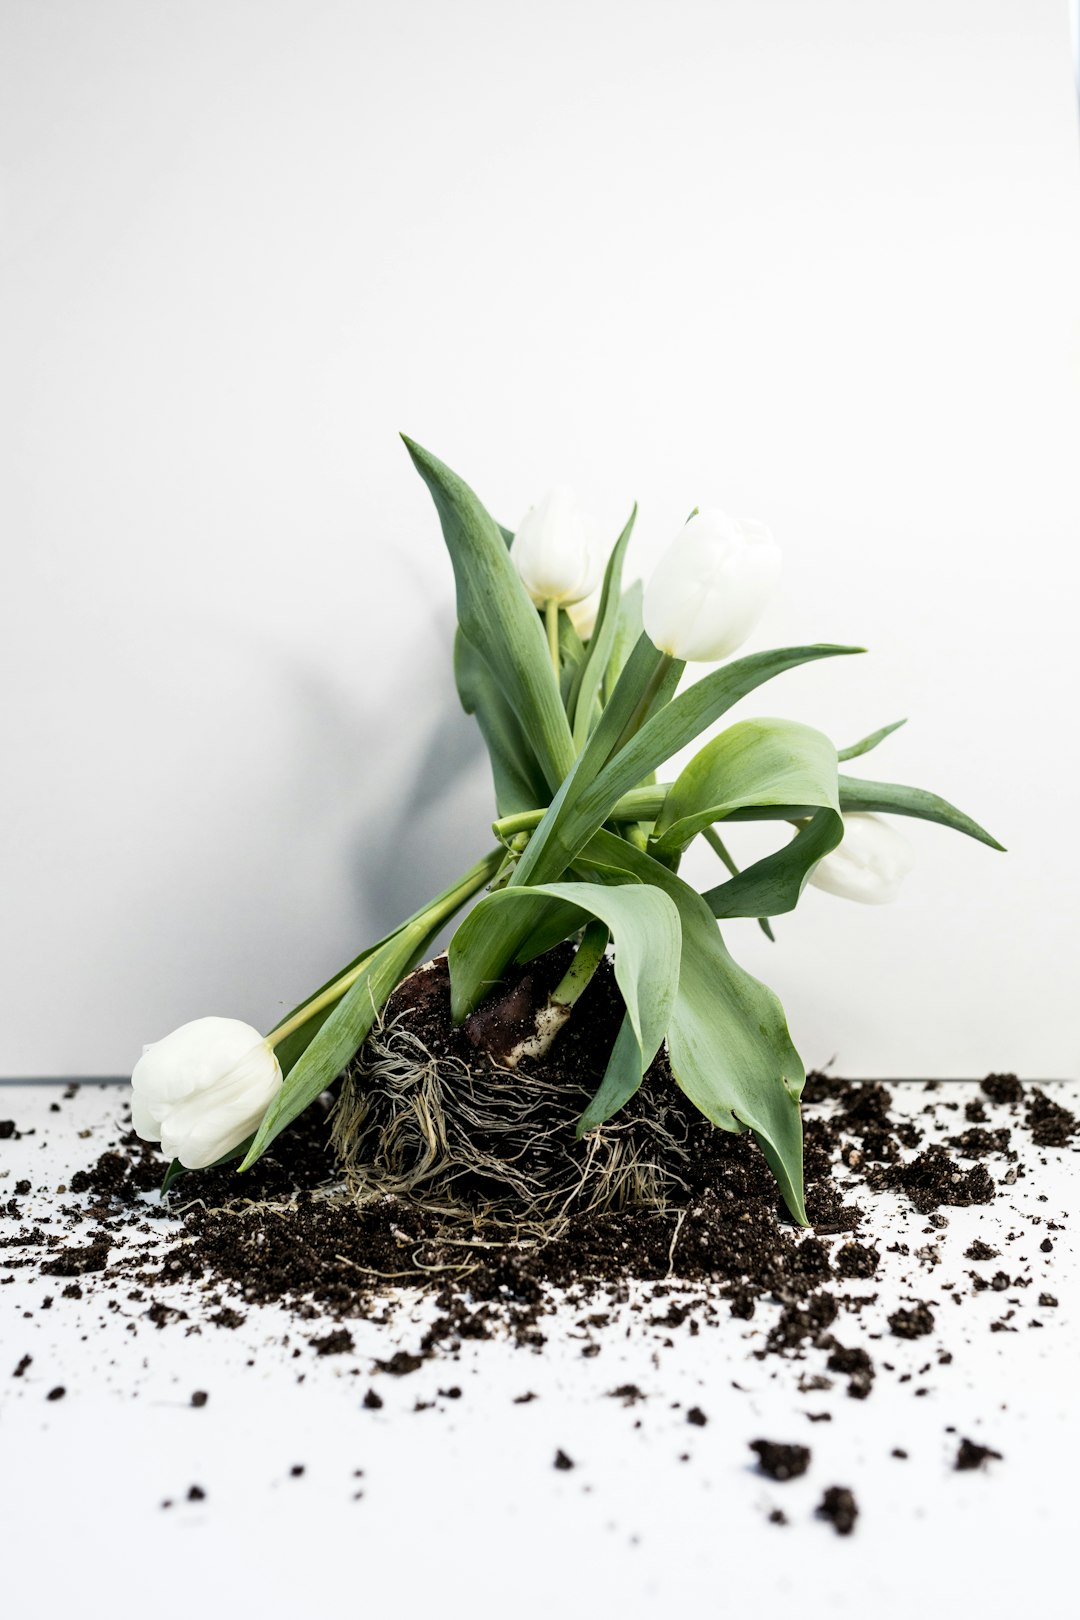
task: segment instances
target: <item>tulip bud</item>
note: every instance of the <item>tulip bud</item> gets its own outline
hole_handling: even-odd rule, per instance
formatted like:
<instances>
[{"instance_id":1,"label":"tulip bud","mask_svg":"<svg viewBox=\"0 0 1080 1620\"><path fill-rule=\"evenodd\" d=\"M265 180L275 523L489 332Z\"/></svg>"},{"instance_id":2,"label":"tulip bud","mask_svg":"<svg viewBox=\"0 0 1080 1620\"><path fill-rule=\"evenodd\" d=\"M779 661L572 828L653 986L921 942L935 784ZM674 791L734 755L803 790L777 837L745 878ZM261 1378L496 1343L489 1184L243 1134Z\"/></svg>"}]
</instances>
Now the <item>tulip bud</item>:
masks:
<instances>
[{"instance_id":1,"label":"tulip bud","mask_svg":"<svg viewBox=\"0 0 1080 1620\"><path fill-rule=\"evenodd\" d=\"M564 607L587 598L599 583L603 570L603 561L597 546L592 522L579 511L572 492L565 486L556 486L521 520L511 548L511 556L533 602L539 607L554 603Z\"/></svg>"},{"instance_id":2,"label":"tulip bud","mask_svg":"<svg viewBox=\"0 0 1080 1620\"><path fill-rule=\"evenodd\" d=\"M226 1155L252 1134L282 1082L282 1073L274 1051L256 1029L239 1020L206 1016L183 1025L162 1039L146 1047L132 1074L132 1115L135 1132L147 1141L160 1141L165 1155L191 1169L204 1168Z\"/></svg>"},{"instance_id":3,"label":"tulip bud","mask_svg":"<svg viewBox=\"0 0 1080 1620\"><path fill-rule=\"evenodd\" d=\"M720 511L707 510L692 516L661 558L644 592L643 625L652 642L662 651L683 661L713 661L726 657L745 641L773 592L779 576L781 556L769 530L761 523L735 520Z\"/></svg>"},{"instance_id":4,"label":"tulip bud","mask_svg":"<svg viewBox=\"0 0 1080 1620\"><path fill-rule=\"evenodd\" d=\"M844 813L844 836L840 845L820 861L811 873L809 881L817 887L840 897L864 903L881 904L895 899L903 879L914 864L914 854L908 840L887 822L871 813Z\"/></svg>"}]
</instances>

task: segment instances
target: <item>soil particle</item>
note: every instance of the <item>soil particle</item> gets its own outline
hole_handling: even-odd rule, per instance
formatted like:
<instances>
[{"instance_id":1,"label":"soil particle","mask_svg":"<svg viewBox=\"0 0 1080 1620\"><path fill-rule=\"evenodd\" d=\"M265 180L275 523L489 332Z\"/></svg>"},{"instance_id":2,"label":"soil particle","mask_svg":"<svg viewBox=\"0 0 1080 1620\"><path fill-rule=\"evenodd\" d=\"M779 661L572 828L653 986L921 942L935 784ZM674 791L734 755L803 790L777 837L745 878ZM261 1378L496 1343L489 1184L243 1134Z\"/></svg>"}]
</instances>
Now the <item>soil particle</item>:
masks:
<instances>
[{"instance_id":1,"label":"soil particle","mask_svg":"<svg viewBox=\"0 0 1080 1620\"><path fill-rule=\"evenodd\" d=\"M811 1460L811 1449L803 1445L783 1443L760 1439L750 1443L750 1449L757 1454L759 1470L774 1481L783 1482L799 1477L807 1471Z\"/></svg>"},{"instance_id":2,"label":"soil particle","mask_svg":"<svg viewBox=\"0 0 1080 1620\"><path fill-rule=\"evenodd\" d=\"M104 1270L108 1263L112 1243L108 1234L102 1233L87 1245L66 1247L41 1265L41 1272L46 1275L71 1277Z\"/></svg>"},{"instance_id":3,"label":"soil particle","mask_svg":"<svg viewBox=\"0 0 1080 1620\"><path fill-rule=\"evenodd\" d=\"M877 1248L850 1241L840 1246L835 1259L836 1270L841 1277L867 1279L875 1277L880 1260L880 1254Z\"/></svg>"},{"instance_id":4,"label":"soil particle","mask_svg":"<svg viewBox=\"0 0 1080 1620\"><path fill-rule=\"evenodd\" d=\"M694 1406L689 1409L686 1413L686 1421L694 1426L701 1427L705 1427L708 1421L707 1416L700 1407Z\"/></svg>"},{"instance_id":5,"label":"soil particle","mask_svg":"<svg viewBox=\"0 0 1080 1620\"><path fill-rule=\"evenodd\" d=\"M965 1258L975 1261L987 1260L999 1257L1000 1251L990 1246L980 1239L975 1239L964 1252Z\"/></svg>"},{"instance_id":6,"label":"soil particle","mask_svg":"<svg viewBox=\"0 0 1080 1620\"><path fill-rule=\"evenodd\" d=\"M944 1205L967 1206L993 1202L995 1195L994 1183L984 1165L976 1164L966 1171L959 1168L945 1146L937 1142L908 1162L871 1171L867 1179L871 1188L893 1188L905 1191L919 1213L927 1213Z\"/></svg>"},{"instance_id":7,"label":"soil particle","mask_svg":"<svg viewBox=\"0 0 1080 1620\"><path fill-rule=\"evenodd\" d=\"M1072 1113L1050 1098L1040 1088L1034 1088L1027 1109L1026 1122L1036 1146L1067 1146L1071 1138L1080 1127L1080 1122Z\"/></svg>"},{"instance_id":8,"label":"soil particle","mask_svg":"<svg viewBox=\"0 0 1080 1620\"><path fill-rule=\"evenodd\" d=\"M1005 1154L1008 1150L1012 1132L1006 1127L993 1130L987 1130L975 1125L962 1133L948 1138L948 1143L962 1158L977 1159L994 1154Z\"/></svg>"},{"instance_id":9,"label":"soil particle","mask_svg":"<svg viewBox=\"0 0 1080 1620\"><path fill-rule=\"evenodd\" d=\"M418 1370L423 1364L426 1357L402 1350L385 1360L377 1360L376 1364L381 1371L396 1377L406 1376Z\"/></svg>"},{"instance_id":10,"label":"soil particle","mask_svg":"<svg viewBox=\"0 0 1080 1620\"><path fill-rule=\"evenodd\" d=\"M46 1401L53 1402L64 1398L66 1394L66 1388L61 1385L51 1388L46 1397Z\"/></svg>"},{"instance_id":11,"label":"soil particle","mask_svg":"<svg viewBox=\"0 0 1080 1620\"><path fill-rule=\"evenodd\" d=\"M350 1352L354 1347L353 1337L349 1329L339 1328L323 1336L315 1337L310 1341L317 1354L322 1357Z\"/></svg>"},{"instance_id":12,"label":"soil particle","mask_svg":"<svg viewBox=\"0 0 1080 1620\"><path fill-rule=\"evenodd\" d=\"M837 1534L846 1536L852 1533L859 1512L853 1493L848 1487L833 1486L826 1489L821 1502L816 1509L816 1515L832 1524Z\"/></svg>"},{"instance_id":13,"label":"soil particle","mask_svg":"<svg viewBox=\"0 0 1080 1620\"><path fill-rule=\"evenodd\" d=\"M908 1339L916 1339L932 1332L935 1320L932 1312L926 1302L919 1302L910 1309L900 1308L888 1317L890 1331L897 1337Z\"/></svg>"},{"instance_id":14,"label":"soil particle","mask_svg":"<svg viewBox=\"0 0 1080 1620\"><path fill-rule=\"evenodd\" d=\"M369 1410L377 1410L382 1409L384 1403L382 1399L373 1389L369 1389L363 1398L362 1405Z\"/></svg>"},{"instance_id":15,"label":"soil particle","mask_svg":"<svg viewBox=\"0 0 1080 1620\"><path fill-rule=\"evenodd\" d=\"M574 1461L560 1448L556 1450L553 1462L553 1466L556 1470L563 1471L568 1471L574 1468Z\"/></svg>"},{"instance_id":16,"label":"soil particle","mask_svg":"<svg viewBox=\"0 0 1080 1620\"><path fill-rule=\"evenodd\" d=\"M1004 1075L990 1074L981 1083L981 1089L992 1102L1005 1105L1018 1105L1023 1098L1023 1087L1015 1074Z\"/></svg>"},{"instance_id":17,"label":"soil particle","mask_svg":"<svg viewBox=\"0 0 1080 1620\"><path fill-rule=\"evenodd\" d=\"M187 1499L192 1502L196 1502L205 1500L207 1495L206 1490L198 1484L192 1484L187 1493Z\"/></svg>"},{"instance_id":18,"label":"soil particle","mask_svg":"<svg viewBox=\"0 0 1080 1620\"><path fill-rule=\"evenodd\" d=\"M864 1399L870 1394L875 1374L874 1364L868 1352L860 1347L845 1347L835 1342L826 1364L829 1370L846 1375L849 1379L847 1393L850 1398Z\"/></svg>"},{"instance_id":19,"label":"soil particle","mask_svg":"<svg viewBox=\"0 0 1080 1620\"><path fill-rule=\"evenodd\" d=\"M207 1391L197 1390L192 1393L190 1403L193 1408L202 1408L207 1405L209 1397Z\"/></svg>"},{"instance_id":20,"label":"soil particle","mask_svg":"<svg viewBox=\"0 0 1080 1620\"><path fill-rule=\"evenodd\" d=\"M11 1375L15 1378L21 1378L30 1366L33 1358L28 1354L24 1354L20 1359Z\"/></svg>"},{"instance_id":21,"label":"soil particle","mask_svg":"<svg viewBox=\"0 0 1080 1620\"><path fill-rule=\"evenodd\" d=\"M958 1471L965 1471L980 1468L989 1460L1002 1460L1002 1454L992 1448L981 1445L966 1438L962 1438L955 1458L954 1469Z\"/></svg>"}]
</instances>

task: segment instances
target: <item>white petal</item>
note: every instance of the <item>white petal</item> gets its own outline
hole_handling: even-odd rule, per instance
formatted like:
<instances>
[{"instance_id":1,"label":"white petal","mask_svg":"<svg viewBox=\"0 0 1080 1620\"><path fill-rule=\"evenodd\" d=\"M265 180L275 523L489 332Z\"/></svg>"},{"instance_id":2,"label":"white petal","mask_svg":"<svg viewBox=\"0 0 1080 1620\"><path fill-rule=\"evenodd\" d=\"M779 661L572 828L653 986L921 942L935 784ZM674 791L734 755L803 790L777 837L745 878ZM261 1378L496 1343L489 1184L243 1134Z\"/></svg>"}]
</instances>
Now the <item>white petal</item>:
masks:
<instances>
[{"instance_id":1,"label":"white petal","mask_svg":"<svg viewBox=\"0 0 1080 1620\"><path fill-rule=\"evenodd\" d=\"M840 897L866 904L885 904L895 899L903 881L914 863L914 853L908 840L889 823L870 813L852 812L844 815L844 838L839 847L821 860L808 879L814 886Z\"/></svg>"},{"instance_id":2,"label":"white petal","mask_svg":"<svg viewBox=\"0 0 1080 1620\"><path fill-rule=\"evenodd\" d=\"M643 606L644 626L657 648L686 661L711 661L728 656L746 639L771 596L780 574L780 552L766 526L755 522L739 523L722 512L709 510L692 517L661 558L646 589Z\"/></svg>"},{"instance_id":3,"label":"white petal","mask_svg":"<svg viewBox=\"0 0 1080 1620\"><path fill-rule=\"evenodd\" d=\"M596 542L592 523L578 508L572 490L561 485L552 489L520 522L511 550L511 556L532 599L540 607L552 600L564 606L587 597L595 587L602 573L603 563Z\"/></svg>"},{"instance_id":4,"label":"white petal","mask_svg":"<svg viewBox=\"0 0 1080 1620\"><path fill-rule=\"evenodd\" d=\"M277 1059L257 1029L239 1020L211 1017L189 1022L146 1049L132 1075L132 1105L134 1129L147 1140L161 1140L164 1153L191 1168L200 1168L220 1157L249 1135L283 1079Z\"/></svg>"}]
</instances>

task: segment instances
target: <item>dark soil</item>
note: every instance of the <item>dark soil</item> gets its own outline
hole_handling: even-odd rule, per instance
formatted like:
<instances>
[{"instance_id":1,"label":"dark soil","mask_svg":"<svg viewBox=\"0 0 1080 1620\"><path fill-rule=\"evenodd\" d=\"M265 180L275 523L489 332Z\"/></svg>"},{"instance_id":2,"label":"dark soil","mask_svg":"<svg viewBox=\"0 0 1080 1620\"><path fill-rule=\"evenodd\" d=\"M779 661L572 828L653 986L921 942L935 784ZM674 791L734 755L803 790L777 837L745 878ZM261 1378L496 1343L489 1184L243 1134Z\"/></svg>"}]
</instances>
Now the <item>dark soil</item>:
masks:
<instances>
[{"instance_id":1,"label":"dark soil","mask_svg":"<svg viewBox=\"0 0 1080 1620\"><path fill-rule=\"evenodd\" d=\"M757 1454L760 1471L774 1481L783 1482L799 1477L805 1473L810 1464L811 1454L809 1447L799 1444L788 1444L763 1440L758 1440L750 1443L750 1449Z\"/></svg>"},{"instance_id":2,"label":"dark soil","mask_svg":"<svg viewBox=\"0 0 1080 1620\"><path fill-rule=\"evenodd\" d=\"M1002 1454L991 1448L962 1437L953 1468L959 1471L973 1470L982 1467L988 1460L1001 1460Z\"/></svg>"},{"instance_id":3,"label":"dark soil","mask_svg":"<svg viewBox=\"0 0 1080 1620\"><path fill-rule=\"evenodd\" d=\"M852 1534L859 1511L852 1491L846 1487L834 1486L826 1489L821 1502L816 1510L817 1516L830 1522L839 1536Z\"/></svg>"}]
</instances>

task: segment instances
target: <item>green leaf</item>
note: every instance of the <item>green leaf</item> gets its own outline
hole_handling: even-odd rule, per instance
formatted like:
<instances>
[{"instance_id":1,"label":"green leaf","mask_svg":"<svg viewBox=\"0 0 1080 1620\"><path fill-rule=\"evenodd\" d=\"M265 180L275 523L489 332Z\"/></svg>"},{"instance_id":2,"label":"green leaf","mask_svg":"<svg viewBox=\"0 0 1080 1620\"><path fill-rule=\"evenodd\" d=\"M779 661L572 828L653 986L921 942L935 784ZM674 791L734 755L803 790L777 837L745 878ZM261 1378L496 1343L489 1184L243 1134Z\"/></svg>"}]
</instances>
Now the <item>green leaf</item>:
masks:
<instances>
[{"instance_id":1,"label":"green leaf","mask_svg":"<svg viewBox=\"0 0 1080 1620\"><path fill-rule=\"evenodd\" d=\"M561 608L558 615L559 646L561 667L560 692L568 718L573 712L574 702L573 696L586 660L586 648L566 611Z\"/></svg>"},{"instance_id":2,"label":"green leaf","mask_svg":"<svg viewBox=\"0 0 1080 1620\"><path fill-rule=\"evenodd\" d=\"M485 996L514 955L526 961L555 938L563 938L596 917L610 929L614 943L614 972L626 1009L626 1017L600 1088L582 1117L579 1134L600 1124L632 1096L662 1042L674 1002L679 977L681 935L679 913L672 899L655 887L632 882L617 885L572 882L497 891L484 898L460 925L449 946L453 1021L458 1022Z\"/></svg>"},{"instance_id":3,"label":"green leaf","mask_svg":"<svg viewBox=\"0 0 1080 1620\"><path fill-rule=\"evenodd\" d=\"M728 954L716 922L703 899L678 876L612 834L597 832L575 867L611 880L619 872L662 890L676 903L681 921L682 953L678 988L667 1031L668 1054L676 1081L697 1108L716 1125L728 1131L752 1130L777 1180L790 1212L800 1224L807 1224L803 1197L802 1136L798 1099L805 1080L803 1065L791 1041L783 1011L774 993L738 966Z\"/></svg>"},{"instance_id":4,"label":"green leaf","mask_svg":"<svg viewBox=\"0 0 1080 1620\"><path fill-rule=\"evenodd\" d=\"M1005 847L971 818L936 794L918 788L897 784L873 782L840 775L838 779L841 810L894 813L938 823L969 836L1000 852Z\"/></svg>"},{"instance_id":5,"label":"green leaf","mask_svg":"<svg viewBox=\"0 0 1080 1620\"><path fill-rule=\"evenodd\" d=\"M624 667L644 631L643 622L643 583L639 580L632 583L623 594L619 606L612 646L604 676L604 696L605 702L615 688Z\"/></svg>"},{"instance_id":6,"label":"green leaf","mask_svg":"<svg viewBox=\"0 0 1080 1620\"><path fill-rule=\"evenodd\" d=\"M507 550L503 534L472 491L455 473L403 434L403 440L416 467L432 494L456 577L458 622L464 635L484 660L531 744L550 791L557 789L573 762L574 752L569 725L552 668L542 624Z\"/></svg>"},{"instance_id":7,"label":"green leaf","mask_svg":"<svg viewBox=\"0 0 1080 1620\"><path fill-rule=\"evenodd\" d=\"M753 863L732 879L705 892L703 898L714 916L722 919L738 917L768 917L794 911L813 866L840 843L843 833L842 817L824 808L813 815L783 848Z\"/></svg>"},{"instance_id":8,"label":"green leaf","mask_svg":"<svg viewBox=\"0 0 1080 1620\"><path fill-rule=\"evenodd\" d=\"M905 718L885 726L863 738L854 744L838 752L839 761L844 762L860 756L875 748L890 735L907 723Z\"/></svg>"},{"instance_id":9,"label":"green leaf","mask_svg":"<svg viewBox=\"0 0 1080 1620\"><path fill-rule=\"evenodd\" d=\"M616 635L623 609L621 594L622 571L626 551L637 515L636 503L614 547L606 566L596 621L575 695L575 704L572 714L573 743L577 750L582 748L591 728L616 641Z\"/></svg>"},{"instance_id":10,"label":"green leaf","mask_svg":"<svg viewBox=\"0 0 1080 1620\"><path fill-rule=\"evenodd\" d=\"M460 701L465 712L476 717L489 755L499 816L503 816L529 809L551 797L541 768L517 717L485 660L459 629L454 644L454 674Z\"/></svg>"},{"instance_id":11,"label":"green leaf","mask_svg":"<svg viewBox=\"0 0 1080 1620\"><path fill-rule=\"evenodd\" d=\"M821 645L761 652L719 668L662 706L655 704L649 717L597 774L594 763L605 754L610 733L621 726L632 699L657 673L664 658L643 635L628 661L603 716L571 774L545 814L511 880L515 884L553 881L562 874L585 843L609 818L618 799L698 735L748 693L785 670L819 659L856 652L860 649Z\"/></svg>"},{"instance_id":12,"label":"green leaf","mask_svg":"<svg viewBox=\"0 0 1080 1620\"><path fill-rule=\"evenodd\" d=\"M704 828L727 818L792 820L810 815L823 806L832 810L839 824L836 753L831 741L815 728L784 719L754 719L736 723L708 742L686 765L670 789L654 828L652 852L662 857L680 853Z\"/></svg>"},{"instance_id":13,"label":"green leaf","mask_svg":"<svg viewBox=\"0 0 1080 1620\"><path fill-rule=\"evenodd\" d=\"M673 866L692 838L721 820L810 820L785 846L703 895L715 917L765 917L793 910L813 866L842 840L843 826L837 795L836 752L828 738L812 728L789 720L762 719L738 722L713 739L689 762L670 790L655 827L649 852Z\"/></svg>"},{"instance_id":14,"label":"green leaf","mask_svg":"<svg viewBox=\"0 0 1080 1620\"><path fill-rule=\"evenodd\" d=\"M656 698L669 696L684 665L666 658L643 633L635 647L597 725L545 813L511 879L512 887L558 878L569 862L570 855L559 841L564 832L573 837L576 807L582 802L652 692ZM597 823L597 827L608 819L606 810ZM575 848L594 830L590 827Z\"/></svg>"}]
</instances>

